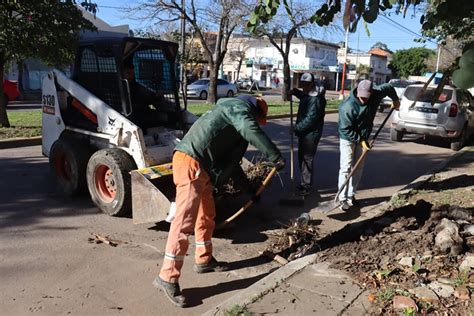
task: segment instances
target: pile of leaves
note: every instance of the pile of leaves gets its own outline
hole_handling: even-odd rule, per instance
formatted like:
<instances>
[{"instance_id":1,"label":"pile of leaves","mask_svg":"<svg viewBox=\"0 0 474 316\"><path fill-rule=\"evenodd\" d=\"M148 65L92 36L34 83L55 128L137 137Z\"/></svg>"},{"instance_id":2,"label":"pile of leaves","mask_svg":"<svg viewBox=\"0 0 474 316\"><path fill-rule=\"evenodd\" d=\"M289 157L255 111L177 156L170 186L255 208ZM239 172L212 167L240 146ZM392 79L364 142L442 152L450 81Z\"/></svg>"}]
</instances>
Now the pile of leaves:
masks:
<instances>
[{"instance_id":1,"label":"pile of leaves","mask_svg":"<svg viewBox=\"0 0 474 316\"><path fill-rule=\"evenodd\" d=\"M463 208L446 205L431 209L432 204L420 200L416 205L408 205L392 211L392 214L379 219L366 228L357 241L343 242L337 246L321 251L318 261L331 261L333 267L347 271L365 288L371 293L367 299L373 303L371 313L376 314L391 314L397 312L397 301L408 302L402 312L409 315L416 312L427 313L445 313L451 315L465 314L472 307L470 297L474 289L474 273L466 262L474 259L474 245L472 239L473 212L472 208ZM442 221L449 221L460 228L446 247L441 247Z\"/></svg>"},{"instance_id":2,"label":"pile of leaves","mask_svg":"<svg viewBox=\"0 0 474 316\"><path fill-rule=\"evenodd\" d=\"M264 161L259 161L254 164L249 164L244 170L245 175L250 183L255 186L259 186L264 180L267 176L273 167L272 163ZM236 185L234 179L230 179L223 187L220 191L225 194L232 195L237 194L241 192L241 188Z\"/></svg>"},{"instance_id":3,"label":"pile of leaves","mask_svg":"<svg viewBox=\"0 0 474 316\"><path fill-rule=\"evenodd\" d=\"M309 214L303 213L300 217L285 227L274 234L269 234L272 239L268 250L275 254L277 254L289 261L297 259L303 256L313 249L318 239L318 234L317 227L308 222L309 218Z\"/></svg>"}]
</instances>

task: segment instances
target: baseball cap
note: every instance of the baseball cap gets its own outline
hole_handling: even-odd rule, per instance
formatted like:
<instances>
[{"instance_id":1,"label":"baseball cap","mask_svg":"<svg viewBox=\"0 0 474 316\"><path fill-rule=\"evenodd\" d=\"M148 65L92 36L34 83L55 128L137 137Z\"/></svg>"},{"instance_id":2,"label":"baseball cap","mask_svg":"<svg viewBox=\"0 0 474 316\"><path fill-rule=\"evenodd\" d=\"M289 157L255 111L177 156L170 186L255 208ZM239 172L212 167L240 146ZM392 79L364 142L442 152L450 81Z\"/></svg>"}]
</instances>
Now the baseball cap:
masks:
<instances>
[{"instance_id":1,"label":"baseball cap","mask_svg":"<svg viewBox=\"0 0 474 316\"><path fill-rule=\"evenodd\" d=\"M358 84L357 89L357 97L370 98L370 96L372 92L372 82L369 80L363 80Z\"/></svg>"},{"instance_id":2,"label":"baseball cap","mask_svg":"<svg viewBox=\"0 0 474 316\"><path fill-rule=\"evenodd\" d=\"M311 82L311 84L314 80L314 78L312 74L310 73L304 73L300 78L299 82Z\"/></svg>"}]
</instances>

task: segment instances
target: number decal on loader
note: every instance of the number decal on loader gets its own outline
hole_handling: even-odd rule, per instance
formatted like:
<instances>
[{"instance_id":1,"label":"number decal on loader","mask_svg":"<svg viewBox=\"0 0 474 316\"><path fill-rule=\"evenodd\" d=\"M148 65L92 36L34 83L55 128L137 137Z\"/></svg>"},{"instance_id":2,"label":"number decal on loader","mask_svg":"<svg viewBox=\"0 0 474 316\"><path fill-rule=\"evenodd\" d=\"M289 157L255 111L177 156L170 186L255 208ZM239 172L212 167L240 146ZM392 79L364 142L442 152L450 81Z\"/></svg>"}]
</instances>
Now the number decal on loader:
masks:
<instances>
[{"instance_id":1,"label":"number decal on loader","mask_svg":"<svg viewBox=\"0 0 474 316\"><path fill-rule=\"evenodd\" d=\"M55 96L53 95L43 95L42 102L43 106L42 111L43 109L43 113L54 115L55 113Z\"/></svg>"}]
</instances>

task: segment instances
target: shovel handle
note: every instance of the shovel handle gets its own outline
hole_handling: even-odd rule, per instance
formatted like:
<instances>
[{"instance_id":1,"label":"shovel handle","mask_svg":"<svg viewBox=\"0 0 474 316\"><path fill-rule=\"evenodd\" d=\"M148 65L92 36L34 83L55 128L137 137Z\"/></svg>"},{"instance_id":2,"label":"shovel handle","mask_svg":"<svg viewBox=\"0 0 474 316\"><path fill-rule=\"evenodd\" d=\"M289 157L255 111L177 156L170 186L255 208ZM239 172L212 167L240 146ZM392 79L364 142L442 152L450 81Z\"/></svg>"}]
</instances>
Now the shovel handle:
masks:
<instances>
[{"instance_id":1,"label":"shovel handle","mask_svg":"<svg viewBox=\"0 0 474 316\"><path fill-rule=\"evenodd\" d=\"M259 196L263 191L277 171L275 167L273 167L262 183L257 191L253 197L233 215L224 221L217 227L218 229L223 227L229 223L239 216L246 210L254 203L254 198Z\"/></svg>"},{"instance_id":2,"label":"shovel handle","mask_svg":"<svg viewBox=\"0 0 474 316\"><path fill-rule=\"evenodd\" d=\"M349 174L346 178L343 184L339 189L334 199L334 202L337 202L338 197L345 188L353 175L358 168L361 163L364 159L368 152L365 149L355 164L351 169L350 173ZM376 139L388 120L392 114L395 108L391 108L388 114L383 121L370 141L370 147L372 147L375 142Z\"/></svg>"}]
</instances>

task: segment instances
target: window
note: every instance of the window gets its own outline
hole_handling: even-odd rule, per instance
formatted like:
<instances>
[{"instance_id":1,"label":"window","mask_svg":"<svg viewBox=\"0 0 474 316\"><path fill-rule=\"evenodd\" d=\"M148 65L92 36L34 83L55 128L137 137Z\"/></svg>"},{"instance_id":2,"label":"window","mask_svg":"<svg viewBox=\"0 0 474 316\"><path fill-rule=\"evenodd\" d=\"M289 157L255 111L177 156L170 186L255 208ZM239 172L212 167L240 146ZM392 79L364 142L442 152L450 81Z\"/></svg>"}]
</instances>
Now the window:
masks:
<instances>
[{"instance_id":1,"label":"window","mask_svg":"<svg viewBox=\"0 0 474 316\"><path fill-rule=\"evenodd\" d=\"M218 79L217 81L217 85L224 85L228 84L228 82L222 79Z\"/></svg>"},{"instance_id":2,"label":"window","mask_svg":"<svg viewBox=\"0 0 474 316\"><path fill-rule=\"evenodd\" d=\"M414 86L410 86L405 89L404 95L407 99L414 102L418 94L422 88L421 86L413 87ZM428 87L423 93L418 100L420 102L431 102L434 96L434 95L436 88L430 87ZM443 103L451 99L452 97L453 90L451 89L443 89L443 90L438 99L435 103Z\"/></svg>"},{"instance_id":3,"label":"window","mask_svg":"<svg viewBox=\"0 0 474 316\"><path fill-rule=\"evenodd\" d=\"M87 48L82 51L80 70L83 72L96 72L98 71L96 58L96 54L90 49Z\"/></svg>"}]
</instances>

